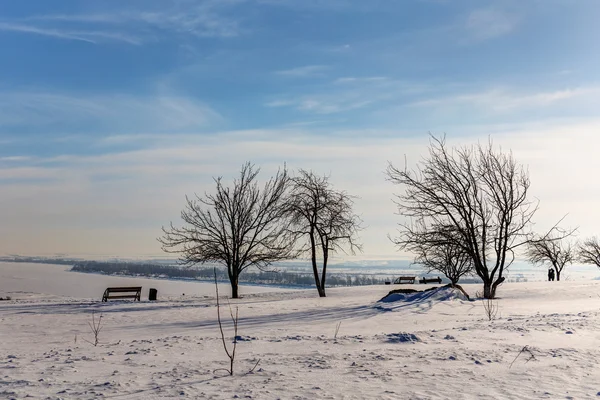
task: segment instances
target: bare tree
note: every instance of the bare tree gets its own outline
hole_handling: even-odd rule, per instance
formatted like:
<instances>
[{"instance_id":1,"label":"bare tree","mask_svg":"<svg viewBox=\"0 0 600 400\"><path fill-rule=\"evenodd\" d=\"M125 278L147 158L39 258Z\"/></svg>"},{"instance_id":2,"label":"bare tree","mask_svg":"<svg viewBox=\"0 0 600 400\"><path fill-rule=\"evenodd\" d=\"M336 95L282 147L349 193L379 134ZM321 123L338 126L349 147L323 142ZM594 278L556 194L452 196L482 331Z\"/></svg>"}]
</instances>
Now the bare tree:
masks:
<instances>
[{"instance_id":1,"label":"bare tree","mask_svg":"<svg viewBox=\"0 0 600 400\"><path fill-rule=\"evenodd\" d=\"M529 200L527 195L530 185L528 174L514 159L511 154L496 150L491 142L486 146L480 145L448 149L444 138L430 137L429 158L422 159L416 171L395 168L390 162L387 170L388 180L405 188L404 192L395 197L400 215L406 217L409 222L400 223L399 237L392 239L401 249L416 253L424 247L450 246L462 249L471 258L475 272L484 282L484 298L495 298L497 286L505 280L504 271L514 261L516 248L527 243L527 236L532 217L537 209L537 203Z\"/></svg>"},{"instance_id":2,"label":"bare tree","mask_svg":"<svg viewBox=\"0 0 600 400\"><path fill-rule=\"evenodd\" d=\"M496 319L497 314L499 309L499 307L496 300L489 298L485 299L485 297L482 301L483 306L485 315L488 319L488 321L492 321L492 320Z\"/></svg>"},{"instance_id":3,"label":"bare tree","mask_svg":"<svg viewBox=\"0 0 600 400\"><path fill-rule=\"evenodd\" d=\"M531 238L527 245L526 255L531 263L539 265L548 265L555 270L556 280L560 282L560 277L561 273L566 266L574 261L576 254L576 248L564 239L575 231L566 232L562 232L560 236L551 233L541 236L535 236Z\"/></svg>"},{"instance_id":4,"label":"bare tree","mask_svg":"<svg viewBox=\"0 0 600 400\"><path fill-rule=\"evenodd\" d=\"M221 177L214 179L216 186L216 194L207 194L191 199L186 196L186 205L180 216L186 224L180 228L174 227L172 222L168 228L163 227L163 236L159 239L165 252L180 254L180 264L191 266L200 263L216 263L224 265L227 269L232 291L231 298L238 298L238 283L240 274L249 267L254 266L262 269L277 261L293 258L293 240L287 233L287 227L282 223L284 200L289 179L285 168L267 181L261 191L256 181L259 170L250 163L246 163L242 166L239 179L234 180L232 187L224 186Z\"/></svg>"},{"instance_id":5,"label":"bare tree","mask_svg":"<svg viewBox=\"0 0 600 400\"><path fill-rule=\"evenodd\" d=\"M88 324L92 333L94 337L93 341L90 341L86 339L83 340L91 344L95 347L100 343L99 337L102 329L102 320L103 316L102 313L96 321L94 310L93 312L92 310L92 316L91 320ZM76 338L75 341L76 343Z\"/></svg>"},{"instance_id":6,"label":"bare tree","mask_svg":"<svg viewBox=\"0 0 600 400\"><path fill-rule=\"evenodd\" d=\"M348 251L353 254L362 247L357 242L356 234L360 229L361 219L353 213L353 197L344 192L333 189L327 176L318 176L311 171L300 170L298 176L292 179L292 183L287 210L290 221L289 232L298 240L304 239L308 242L300 250L310 254L315 282L320 297L326 297L325 285L328 262L331 253L339 251ZM319 272L318 259L321 263L321 271Z\"/></svg>"},{"instance_id":7,"label":"bare tree","mask_svg":"<svg viewBox=\"0 0 600 400\"><path fill-rule=\"evenodd\" d=\"M600 269L600 242L596 236L585 239L582 243L580 243L577 250L578 254L578 261L585 264L591 264L595 265Z\"/></svg>"},{"instance_id":8,"label":"bare tree","mask_svg":"<svg viewBox=\"0 0 600 400\"><path fill-rule=\"evenodd\" d=\"M442 273L450 280L453 286L459 282L460 278L466 275L474 274L473 261L469 254L461 247L456 245L455 241L451 241L445 244L438 244L430 247L429 243L423 243L415 245L413 249L417 253L413 263L421 265L426 269L428 274L434 271ZM439 239L443 242L443 237Z\"/></svg>"},{"instance_id":9,"label":"bare tree","mask_svg":"<svg viewBox=\"0 0 600 400\"><path fill-rule=\"evenodd\" d=\"M229 304L229 309L234 331L233 336L233 344L231 350L228 347L226 341L222 323L221 319L219 295L216 269L215 267L214 271L214 279L216 295L217 314L217 318L221 337L224 350L229 359L230 363L229 369L221 369L226 371L229 375L233 375L234 371L234 364L236 353L238 337L238 322L239 318L238 307L235 308L235 316ZM221 370L218 369L214 371Z\"/></svg>"}]
</instances>

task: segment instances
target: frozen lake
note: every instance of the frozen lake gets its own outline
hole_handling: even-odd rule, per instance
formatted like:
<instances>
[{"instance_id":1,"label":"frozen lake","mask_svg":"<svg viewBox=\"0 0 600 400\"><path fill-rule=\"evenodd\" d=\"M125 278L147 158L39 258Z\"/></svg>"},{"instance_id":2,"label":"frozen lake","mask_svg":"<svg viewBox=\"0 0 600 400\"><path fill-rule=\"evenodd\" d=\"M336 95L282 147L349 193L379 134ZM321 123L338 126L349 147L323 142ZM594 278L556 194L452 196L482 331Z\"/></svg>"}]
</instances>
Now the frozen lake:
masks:
<instances>
[{"instance_id":1,"label":"frozen lake","mask_svg":"<svg viewBox=\"0 0 600 400\"><path fill-rule=\"evenodd\" d=\"M48 298L57 297L67 297L100 300L104 291L107 287L124 286L143 286L142 299L147 299L149 288L157 288L159 298L182 298L185 293L188 297L209 296L214 296L215 292L214 284L207 282L202 282L156 279L141 277L114 276L73 272L69 271L72 266L31 263L16 263L0 262L0 297L10 296L14 299L44 296ZM240 285L240 294L259 293L263 292L291 290L274 287ZM219 283L220 294L229 296L231 287L225 283Z\"/></svg>"},{"instance_id":2,"label":"frozen lake","mask_svg":"<svg viewBox=\"0 0 600 400\"><path fill-rule=\"evenodd\" d=\"M15 299L66 297L81 299L100 300L105 288L117 286L143 286L142 299L147 299L149 288L157 288L159 299L172 299L188 297L214 296L214 284L204 281L193 281L158 279L143 277L132 277L82 273L69 271L71 267L67 265L61 265L30 263L20 263L0 262L0 297L10 296ZM542 281L546 279L546 268L516 265L511 268L508 277L508 281ZM596 279L600 278L600 272L596 267L574 265L565 269L562 278L567 281L579 281ZM240 285L241 296L245 294L292 290L298 290L294 288L283 288L278 286ZM400 274L408 272L401 269L380 271L376 268L357 269L344 271L346 273L366 273L387 275L391 273ZM230 288L227 282L221 282L219 286L221 295L228 296L230 292Z\"/></svg>"}]
</instances>

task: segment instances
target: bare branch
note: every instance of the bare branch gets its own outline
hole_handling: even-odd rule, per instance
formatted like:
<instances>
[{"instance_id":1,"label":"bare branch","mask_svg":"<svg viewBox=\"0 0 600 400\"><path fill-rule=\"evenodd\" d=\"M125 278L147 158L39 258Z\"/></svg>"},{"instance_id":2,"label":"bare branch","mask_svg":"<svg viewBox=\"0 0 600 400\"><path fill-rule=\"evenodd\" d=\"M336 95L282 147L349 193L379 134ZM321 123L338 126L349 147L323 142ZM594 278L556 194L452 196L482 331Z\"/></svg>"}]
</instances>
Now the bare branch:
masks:
<instances>
[{"instance_id":1,"label":"bare branch","mask_svg":"<svg viewBox=\"0 0 600 400\"><path fill-rule=\"evenodd\" d=\"M102 313L96 321L95 315L95 311L92 311L92 316L91 321L87 322L93 335L93 339L94 340L90 341L84 338L83 340L91 344L95 347L100 343L99 338L100 333L102 329L102 320L103 316ZM75 341L76 343L76 338Z\"/></svg>"},{"instance_id":2,"label":"bare branch","mask_svg":"<svg viewBox=\"0 0 600 400\"><path fill-rule=\"evenodd\" d=\"M527 247L526 254L530 262L535 265L545 265L554 270L556 275L556 280L560 282L560 276L565 267L569 264L573 263L576 257L576 248L571 243L564 240L575 233L576 229L568 230L564 230L555 225L550 231L543 235L533 235L528 242Z\"/></svg>"},{"instance_id":3,"label":"bare branch","mask_svg":"<svg viewBox=\"0 0 600 400\"><path fill-rule=\"evenodd\" d=\"M495 300L491 298L483 298L482 301L485 314L488 319L488 321L491 321L495 319L497 315L499 307L498 308L497 300Z\"/></svg>"},{"instance_id":4,"label":"bare branch","mask_svg":"<svg viewBox=\"0 0 600 400\"><path fill-rule=\"evenodd\" d=\"M158 239L164 251L179 254L181 264L191 266L200 263L213 263L226 266L232 289L232 298L238 298L238 282L240 273L250 267L265 269L274 262L290 259L296 255L293 249L293 239L288 233L287 227L283 220L285 213L284 202L287 191L289 180L285 167L265 183L261 190L256 182L259 170L249 163L245 163L241 169L239 178L234 180L232 186L225 186L221 177L215 178L216 192L212 194L205 193L202 197L196 195L194 199L186 198L186 205L180 216L185 224L181 227L176 227L171 223L168 228L163 228L163 236Z\"/></svg>"},{"instance_id":5,"label":"bare branch","mask_svg":"<svg viewBox=\"0 0 600 400\"><path fill-rule=\"evenodd\" d=\"M414 263L423 266L429 274L434 271L442 272L450 281L453 285L457 284L462 276L474 274L473 261L467 252L461 247L456 245L456 241L447 240L446 236L452 234L446 230L442 232L432 232L429 239L431 240L412 244L407 246L415 255ZM435 234L439 235L438 241L434 239Z\"/></svg>"},{"instance_id":6,"label":"bare branch","mask_svg":"<svg viewBox=\"0 0 600 400\"><path fill-rule=\"evenodd\" d=\"M430 136L429 156L422 160L415 171L397 169L390 163L387 169L388 180L403 187L404 191L396 196L395 201L398 207L398 213L410 222L400 224L399 236L391 240L401 249L415 252L418 261L427 251L449 247L467 254L471 260L474 271L484 281L484 297L493 299L497 286L504 281L503 273L513 262L515 249L527 242L532 218L539 204L528 199L530 183L527 171L517 164L512 155L495 149L491 141L486 146L480 145L456 148L448 148L443 137Z\"/></svg>"},{"instance_id":7,"label":"bare branch","mask_svg":"<svg viewBox=\"0 0 600 400\"><path fill-rule=\"evenodd\" d=\"M310 254L316 286L320 297L326 297L325 288L327 267L329 258L332 253L341 252L353 254L357 251L361 251L361 246L357 240L357 235L361 227L361 220L353 211L353 197L344 192L333 189L327 176L318 176L311 171L300 170L298 176L291 179L292 185L288 199L286 211L289 221L288 233L296 241L302 239L305 244L297 249L301 252L306 252ZM319 257L322 263L320 272L317 263Z\"/></svg>"},{"instance_id":8,"label":"bare branch","mask_svg":"<svg viewBox=\"0 0 600 400\"><path fill-rule=\"evenodd\" d=\"M600 269L600 243L598 237L594 236L586 239L581 243L577 247L578 257L578 261L585 264L590 264L595 265Z\"/></svg>"},{"instance_id":9,"label":"bare branch","mask_svg":"<svg viewBox=\"0 0 600 400\"><path fill-rule=\"evenodd\" d=\"M530 361L537 361L536 357L535 356L528 346L524 346L514 359L509 366L509 370L511 368L514 363L519 357L520 355L524 353L528 353L529 355L530 356L526 359L525 363L527 363Z\"/></svg>"}]
</instances>

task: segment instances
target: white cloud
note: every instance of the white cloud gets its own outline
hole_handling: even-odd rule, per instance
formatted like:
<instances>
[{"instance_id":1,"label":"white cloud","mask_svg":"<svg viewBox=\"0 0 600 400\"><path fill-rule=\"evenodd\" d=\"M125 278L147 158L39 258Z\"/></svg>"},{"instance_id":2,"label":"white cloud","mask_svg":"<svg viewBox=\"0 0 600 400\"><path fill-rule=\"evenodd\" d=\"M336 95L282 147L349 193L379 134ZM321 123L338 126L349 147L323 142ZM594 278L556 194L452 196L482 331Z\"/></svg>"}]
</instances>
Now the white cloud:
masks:
<instances>
[{"instance_id":1,"label":"white cloud","mask_svg":"<svg viewBox=\"0 0 600 400\"><path fill-rule=\"evenodd\" d=\"M293 77L311 77L318 76L322 75L324 71L326 71L330 67L322 65L307 65L309 66L296 67L291 69L276 71L276 74L284 76Z\"/></svg>"},{"instance_id":2,"label":"white cloud","mask_svg":"<svg viewBox=\"0 0 600 400\"><path fill-rule=\"evenodd\" d=\"M289 100L279 99L280 100L276 100L265 103L265 106L270 107L282 107L294 105L294 101Z\"/></svg>"},{"instance_id":3,"label":"white cloud","mask_svg":"<svg viewBox=\"0 0 600 400\"><path fill-rule=\"evenodd\" d=\"M16 162L27 161L33 159L29 156L7 156L3 157L0 157L0 161L12 162Z\"/></svg>"},{"instance_id":4,"label":"white cloud","mask_svg":"<svg viewBox=\"0 0 600 400\"><path fill-rule=\"evenodd\" d=\"M206 1L198 3L171 1L160 2L158 7L152 7L152 3L147 3L148 7L141 9L132 9L127 7L117 10L109 10L105 12L82 14L57 14L35 15L13 20L0 20L0 30L42 35L61 39L82 41L96 44L102 41L117 41L137 45L149 40L156 40L152 30L157 30L180 35L203 37L233 37L239 35L242 31L237 20L224 15L223 10L241 2L236 0L227 1Z\"/></svg>"},{"instance_id":5,"label":"white cloud","mask_svg":"<svg viewBox=\"0 0 600 400\"><path fill-rule=\"evenodd\" d=\"M309 168L318 173L329 174L335 186L360 197L356 202L356 210L363 218L367 227L360 235L366 247L362 258L386 257L398 259L399 255L385 235L394 233L398 220L391 198L400 189L385 181L384 172L387 160L403 164L405 153L410 167L425 155L428 142L426 131L404 135L373 131L339 132L334 136L301 129L222 132L215 135L129 135L111 138L117 142L137 143L137 150L90 156L73 155L46 159L35 158L17 165L0 167L0 179L14 180L0 185L0 208L9 210L0 226L0 253L19 252L26 247L18 240L26 230L34 236L28 244L31 253L44 246L43 236L55 231L52 252L74 253L84 251L97 254L115 254L115 248L98 238L97 231L110 232L128 246L119 247L120 255L161 254L155 239L160 233L160 226L178 219L185 195L213 190L212 176L222 175L227 182L235 177L242 162L249 160L262 167L261 179L265 179L286 161L289 168ZM600 184L589 178L589 171L600 170L600 162L595 153L600 140L597 136L600 120L577 124L560 124L549 122L534 129L499 130L492 136L495 144L512 150L517 160L529 167L532 180L531 195L540 198L542 206L536 220L540 230L570 212L568 223L579 227L582 235L591 234L600 223L600 211L590 206L600 195ZM476 135L466 136L448 135L449 144L464 145L487 140L487 130ZM79 237L75 243L69 239L74 236Z\"/></svg>"},{"instance_id":6,"label":"white cloud","mask_svg":"<svg viewBox=\"0 0 600 400\"><path fill-rule=\"evenodd\" d=\"M5 131L23 126L34 127L48 133L55 131L67 132L93 129L100 126L106 130L119 132L168 130L174 132L188 129L197 130L223 120L219 114L201 102L191 98L159 94L153 96L108 95L102 96L83 96L66 93L32 92L0 92L0 129Z\"/></svg>"},{"instance_id":7,"label":"white cloud","mask_svg":"<svg viewBox=\"0 0 600 400\"><path fill-rule=\"evenodd\" d=\"M338 78L333 82L336 84L350 84L376 82L380 82L388 80L388 78L379 76L374 76L372 77L344 77Z\"/></svg>"},{"instance_id":8,"label":"white cloud","mask_svg":"<svg viewBox=\"0 0 600 400\"><path fill-rule=\"evenodd\" d=\"M116 32L90 31L83 31L55 28L50 28L38 27L31 25L16 23L12 23L0 22L0 31L8 31L33 34L58 38L63 39L81 41L96 44L100 40L105 39L124 42L136 45L141 43L139 39L134 36L124 34Z\"/></svg>"},{"instance_id":9,"label":"white cloud","mask_svg":"<svg viewBox=\"0 0 600 400\"><path fill-rule=\"evenodd\" d=\"M223 175L227 182L236 175L242 162L246 160L254 161L263 168L262 179L266 178L286 161L290 168L311 168L320 173L331 173L336 186L365 197L357 202L359 214L373 214L370 204L385 195L381 190L385 186L381 172L385 165L385 158L393 156L392 147L382 153L382 144L376 144L364 139L358 139L361 143L341 143L326 137L318 137L300 130L279 129L270 131L223 132L215 136L183 135L175 137L145 135L113 138L118 141L125 140L146 147L138 150L92 156L67 156L36 160L25 166L0 168L0 178L19 181L0 185L0 206L11 210L11 215L0 228L0 252L17 252L19 235L11 235L9 227L26 227L29 231L47 234L54 226L76 234L80 238L74 246L66 236L62 240L55 240L55 251L76 252L79 248L94 249L93 253L110 254L113 250L100 242L93 243L96 230L114 229L114 234L129 242L129 237L145 236L148 240L140 245L131 241L130 255L144 253L160 253L159 247L154 239L159 233L160 226L178 218L185 194L202 193L213 188L212 176ZM385 234L376 229L372 236L364 239L369 244L385 241ZM375 208L393 213L393 207L391 203ZM388 243L376 245L385 248ZM376 221L369 226L375 226L380 224Z\"/></svg>"},{"instance_id":10,"label":"white cloud","mask_svg":"<svg viewBox=\"0 0 600 400\"><path fill-rule=\"evenodd\" d=\"M416 101L408 105L417 107L452 108L466 105L476 108L482 108L494 112L506 112L515 110L549 106L556 103L584 96L590 95L594 96L600 94L600 87L591 86L593 87L587 87L549 91L533 92L528 92L505 89L491 89L485 91L434 98Z\"/></svg>"},{"instance_id":11,"label":"white cloud","mask_svg":"<svg viewBox=\"0 0 600 400\"><path fill-rule=\"evenodd\" d=\"M495 9L487 8L489 9L480 9L472 11L469 15L466 22L466 28L474 40L481 41L502 36L509 34L517 27L519 19L514 15Z\"/></svg>"},{"instance_id":12,"label":"white cloud","mask_svg":"<svg viewBox=\"0 0 600 400\"><path fill-rule=\"evenodd\" d=\"M365 107L375 102L371 99L362 99L357 94L347 93L346 94L330 95L312 95L302 96L298 98L282 99L272 101L265 104L268 107L292 107L300 111L308 112L318 114L332 114L349 111Z\"/></svg>"},{"instance_id":13,"label":"white cloud","mask_svg":"<svg viewBox=\"0 0 600 400\"><path fill-rule=\"evenodd\" d=\"M291 107L301 111L319 114L335 114L364 108L376 104L385 104L428 91L432 89L426 85L396 80L392 80L385 77L374 76L372 77L344 77L338 78L313 93L300 94L284 96L266 103L265 105L271 107Z\"/></svg>"},{"instance_id":14,"label":"white cloud","mask_svg":"<svg viewBox=\"0 0 600 400\"><path fill-rule=\"evenodd\" d=\"M344 44L339 46L331 48L330 49L331 52L347 52L351 51L352 47L350 44Z\"/></svg>"}]
</instances>

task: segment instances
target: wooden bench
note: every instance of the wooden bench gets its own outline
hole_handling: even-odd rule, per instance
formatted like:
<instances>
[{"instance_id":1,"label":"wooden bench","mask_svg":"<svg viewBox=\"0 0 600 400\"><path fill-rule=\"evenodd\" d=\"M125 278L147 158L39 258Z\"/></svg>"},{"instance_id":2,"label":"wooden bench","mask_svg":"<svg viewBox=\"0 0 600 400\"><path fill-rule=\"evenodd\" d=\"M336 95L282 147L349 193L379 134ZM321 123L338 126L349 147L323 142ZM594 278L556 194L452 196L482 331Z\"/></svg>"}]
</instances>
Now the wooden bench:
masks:
<instances>
[{"instance_id":1,"label":"wooden bench","mask_svg":"<svg viewBox=\"0 0 600 400\"><path fill-rule=\"evenodd\" d=\"M107 302L110 299L132 299L140 301L141 295L142 287L108 287L104 292L102 300L103 302ZM117 293L117 295L110 295L113 293Z\"/></svg>"},{"instance_id":2,"label":"wooden bench","mask_svg":"<svg viewBox=\"0 0 600 400\"><path fill-rule=\"evenodd\" d=\"M429 278L423 277L423 278L419 280L419 282L420 284L435 283L441 284L442 282L440 277L434 278Z\"/></svg>"},{"instance_id":3,"label":"wooden bench","mask_svg":"<svg viewBox=\"0 0 600 400\"><path fill-rule=\"evenodd\" d=\"M399 276L394 282L394 284L401 284L405 282L407 283L414 284L416 277L414 276Z\"/></svg>"}]
</instances>

